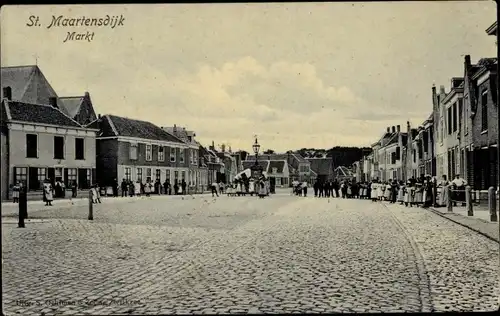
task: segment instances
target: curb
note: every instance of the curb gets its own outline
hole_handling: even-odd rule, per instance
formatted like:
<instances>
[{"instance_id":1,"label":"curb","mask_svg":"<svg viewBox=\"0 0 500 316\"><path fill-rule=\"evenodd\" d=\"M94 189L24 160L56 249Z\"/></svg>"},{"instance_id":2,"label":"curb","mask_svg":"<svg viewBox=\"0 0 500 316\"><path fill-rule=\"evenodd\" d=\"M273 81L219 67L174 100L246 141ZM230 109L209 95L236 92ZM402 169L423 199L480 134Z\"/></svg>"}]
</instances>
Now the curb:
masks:
<instances>
[{"instance_id":1,"label":"curb","mask_svg":"<svg viewBox=\"0 0 500 316\"><path fill-rule=\"evenodd\" d=\"M458 221L452 219L444 215L440 212L433 209L433 208L430 207L426 209L428 210L439 216L457 224L461 226L469 229L487 238L500 244L500 241L497 239L488 235L477 229L471 227Z\"/></svg>"}]
</instances>

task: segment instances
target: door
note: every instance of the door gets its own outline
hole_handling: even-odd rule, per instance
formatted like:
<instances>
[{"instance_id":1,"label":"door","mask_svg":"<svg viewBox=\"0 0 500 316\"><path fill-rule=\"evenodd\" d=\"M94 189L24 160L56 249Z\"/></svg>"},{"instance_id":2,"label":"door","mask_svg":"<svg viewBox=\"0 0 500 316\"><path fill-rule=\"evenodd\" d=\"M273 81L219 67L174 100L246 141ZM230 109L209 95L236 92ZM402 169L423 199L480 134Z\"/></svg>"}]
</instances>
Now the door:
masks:
<instances>
[{"instance_id":1,"label":"door","mask_svg":"<svg viewBox=\"0 0 500 316\"><path fill-rule=\"evenodd\" d=\"M49 178L51 182L54 186L55 180L55 168L48 168L48 172L47 174L48 180Z\"/></svg>"},{"instance_id":2,"label":"door","mask_svg":"<svg viewBox=\"0 0 500 316\"><path fill-rule=\"evenodd\" d=\"M86 169L78 169L78 176L77 180L78 182L78 187L81 189L87 189L89 188L89 184L87 182L87 174L88 170Z\"/></svg>"},{"instance_id":3,"label":"door","mask_svg":"<svg viewBox=\"0 0 500 316\"><path fill-rule=\"evenodd\" d=\"M38 168L30 167L28 169L28 178L29 190L37 190L41 187L40 186L38 179Z\"/></svg>"},{"instance_id":4,"label":"door","mask_svg":"<svg viewBox=\"0 0 500 316\"><path fill-rule=\"evenodd\" d=\"M277 178L271 177L269 178L270 186L270 193L274 194L275 193L276 179Z\"/></svg>"}]
</instances>

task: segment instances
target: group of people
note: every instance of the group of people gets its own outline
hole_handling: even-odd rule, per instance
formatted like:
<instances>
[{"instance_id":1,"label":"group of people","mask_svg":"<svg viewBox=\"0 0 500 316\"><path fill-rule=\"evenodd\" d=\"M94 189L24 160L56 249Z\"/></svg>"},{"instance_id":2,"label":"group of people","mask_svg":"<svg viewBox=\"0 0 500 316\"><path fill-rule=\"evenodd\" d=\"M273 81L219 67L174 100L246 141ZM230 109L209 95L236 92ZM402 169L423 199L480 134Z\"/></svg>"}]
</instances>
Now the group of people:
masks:
<instances>
[{"instance_id":1,"label":"group of people","mask_svg":"<svg viewBox=\"0 0 500 316\"><path fill-rule=\"evenodd\" d=\"M169 179L165 180L163 184L158 179L154 183L148 179L147 179L145 183L139 180L135 182L131 181L132 180L123 179L120 186L121 190L121 197L134 196L139 196L144 195L148 197L152 194L159 195L183 195L187 194L187 184L185 180L180 181L176 180L174 181L174 185L172 186ZM114 183L112 188L113 192L112 193L113 196L118 196L118 184L115 178Z\"/></svg>"},{"instance_id":2,"label":"group of people","mask_svg":"<svg viewBox=\"0 0 500 316\"><path fill-rule=\"evenodd\" d=\"M292 194L299 196L307 197L308 185L308 184L306 181L302 182L297 181L293 181L292 184Z\"/></svg>"}]
</instances>

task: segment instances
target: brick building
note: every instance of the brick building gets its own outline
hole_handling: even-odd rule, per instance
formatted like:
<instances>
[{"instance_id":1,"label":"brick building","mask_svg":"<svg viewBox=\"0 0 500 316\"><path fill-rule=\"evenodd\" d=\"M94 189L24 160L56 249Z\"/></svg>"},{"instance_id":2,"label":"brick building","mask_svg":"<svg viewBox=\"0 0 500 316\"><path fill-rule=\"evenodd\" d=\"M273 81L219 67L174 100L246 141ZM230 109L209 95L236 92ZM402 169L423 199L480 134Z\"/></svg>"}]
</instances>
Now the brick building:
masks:
<instances>
[{"instance_id":1,"label":"brick building","mask_svg":"<svg viewBox=\"0 0 500 316\"><path fill-rule=\"evenodd\" d=\"M104 115L89 125L100 129L100 133L97 139L97 177L100 185L111 186L115 178L119 183L124 179L146 183L147 179L153 182L159 180L162 184L167 178L173 186L176 181L180 182L184 180L188 182L188 174L190 163L187 153L189 146L180 139L168 133L152 123L111 115Z\"/></svg>"}]
</instances>

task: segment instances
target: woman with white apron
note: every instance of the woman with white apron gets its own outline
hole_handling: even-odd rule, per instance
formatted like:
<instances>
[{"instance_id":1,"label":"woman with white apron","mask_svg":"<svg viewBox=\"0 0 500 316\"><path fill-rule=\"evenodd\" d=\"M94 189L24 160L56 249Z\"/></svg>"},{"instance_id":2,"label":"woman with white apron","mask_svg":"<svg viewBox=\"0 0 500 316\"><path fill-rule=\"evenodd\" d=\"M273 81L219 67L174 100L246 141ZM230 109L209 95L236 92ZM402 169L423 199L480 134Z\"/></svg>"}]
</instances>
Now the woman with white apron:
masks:
<instances>
[{"instance_id":1,"label":"woman with white apron","mask_svg":"<svg viewBox=\"0 0 500 316\"><path fill-rule=\"evenodd\" d=\"M44 189L43 187L45 199L46 204L44 205L48 206L52 206L53 196L53 189L52 185L48 180L45 184L44 182Z\"/></svg>"},{"instance_id":2,"label":"woman with white apron","mask_svg":"<svg viewBox=\"0 0 500 316\"><path fill-rule=\"evenodd\" d=\"M446 179L446 177L444 174L442 179L439 184L440 189L440 193L438 202L439 206L446 206L448 198L447 185L448 187L449 183Z\"/></svg>"},{"instance_id":3,"label":"woman with white apron","mask_svg":"<svg viewBox=\"0 0 500 316\"><path fill-rule=\"evenodd\" d=\"M265 197L267 192L265 183L264 181L259 181L258 184L259 188L258 192L259 198L263 198Z\"/></svg>"},{"instance_id":4,"label":"woman with white apron","mask_svg":"<svg viewBox=\"0 0 500 316\"><path fill-rule=\"evenodd\" d=\"M412 199L413 189L409 180L406 184L406 185L404 193L404 198L403 198L405 206L412 206Z\"/></svg>"},{"instance_id":5,"label":"woman with white apron","mask_svg":"<svg viewBox=\"0 0 500 316\"><path fill-rule=\"evenodd\" d=\"M415 189L414 199L413 203L417 205L418 206L422 204L423 202L423 186L421 183L417 183L417 185Z\"/></svg>"},{"instance_id":6,"label":"woman with white apron","mask_svg":"<svg viewBox=\"0 0 500 316\"><path fill-rule=\"evenodd\" d=\"M402 204L404 203L404 198L405 186L403 182L400 182L398 192L397 198L397 202L401 202L399 203Z\"/></svg>"},{"instance_id":7,"label":"woman with white apron","mask_svg":"<svg viewBox=\"0 0 500 316\"><path fill-rule=\"evenodd\" d=\"M377 183L374 181L371 185L371 194L370 199L371 197L372 202L376 202L378 199L378 183Z\"/></svg>"},{"instance_id":8,"label":"woman with white apron","mask_svg":"<svg viewBox=\"0 0 500 316\"><path fill-rule=\"evenodd\" d=\"M385 201L390 201L391 199L391 191L392 187L390 183L390 182L391 181L387 182L385 186L384 197Z\"/></svg>"},{"instance_id":9,"label":"woman with white apron","mask_svg":"<svg viewBox=\"0 0 500 316\"><path fill-rule=\"evenodd\" d=\"M136 196L140 196L141 194L141 183L138 181L134 183L134 193Z\"/></svg>"},{"instance_id":10,"label":"woman with white apron","mask_svg":"<svg viewBox=\"0 0 500 316\"><path fill-rule=\"evenodd\" d=\"M384 196L385 187L384 183L379 183L377 186L377 195L379 200L383 200Z\"/></svg>"}]
</instances>

